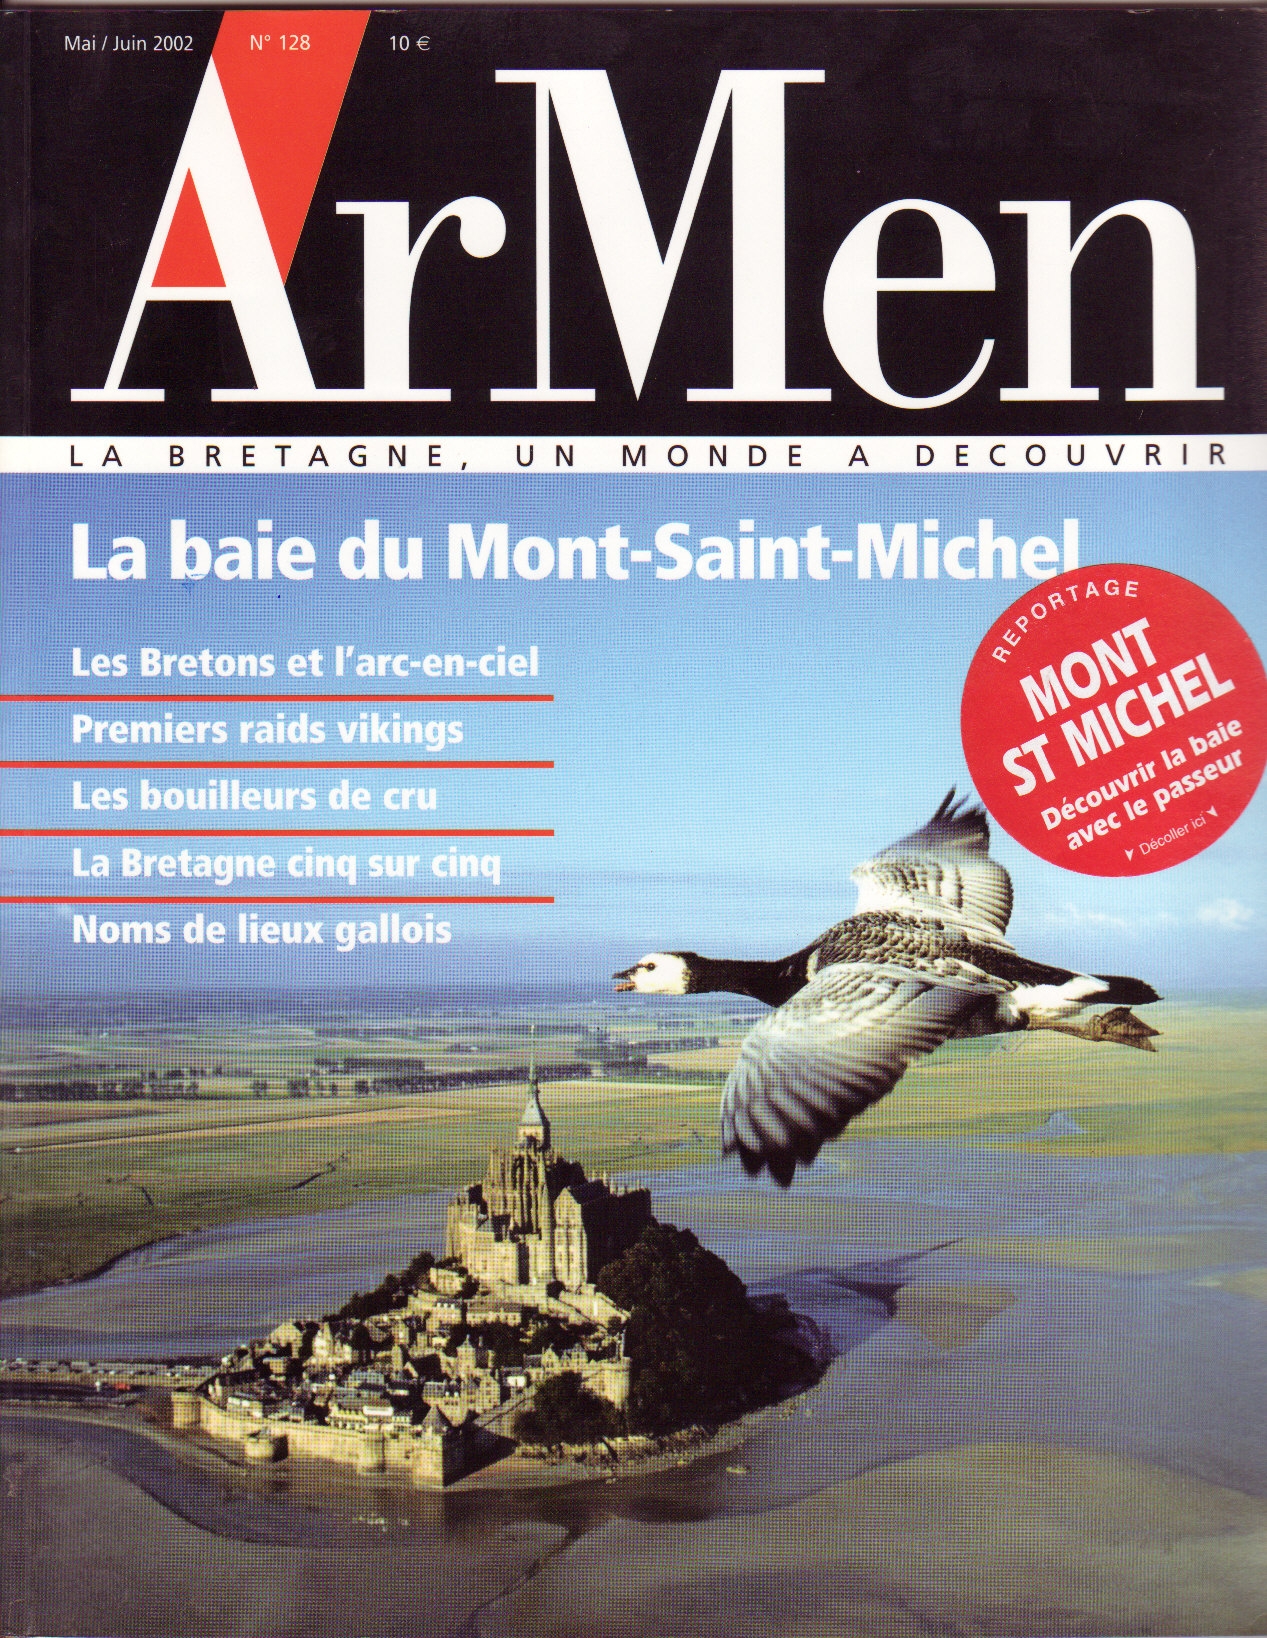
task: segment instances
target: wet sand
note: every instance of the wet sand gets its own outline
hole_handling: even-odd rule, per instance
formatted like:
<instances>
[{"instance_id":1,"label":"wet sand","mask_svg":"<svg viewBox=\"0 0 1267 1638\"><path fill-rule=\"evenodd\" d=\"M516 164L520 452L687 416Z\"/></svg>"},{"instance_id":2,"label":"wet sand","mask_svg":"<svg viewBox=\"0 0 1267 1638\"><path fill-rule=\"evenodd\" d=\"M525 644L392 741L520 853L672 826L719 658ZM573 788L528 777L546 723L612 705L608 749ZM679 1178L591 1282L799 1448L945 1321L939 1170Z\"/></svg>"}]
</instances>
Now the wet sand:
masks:
<instances>
[{"instance_id":1,"label":"wet sand","mask_svg":"<svg viewBox=\"0 0 1267 1638\"><path fill-rule=\"evenodd\" d=\"M485 1611L478 1628L481 1638L645 1638L827 1638L905 1638L931 1634L1262 1633L1267 1614L1267 1504L1231 1490L1192 1483L1153 1466L1053 1446L981 1443L892 1464L785 1508L750 1516L669 1527L614 1521L549 1561L535 1578Z\"/></svg>"},{"instance_id":2,"label":"wet sand","mask_svg":"<svg viewBox=\"0 0 1267 1638\"><path fill-rule=\"evenodd\" d=\"M335 1539L253 1542L202 1528L161 1503L102 1459L86 1459L82 1443L5 1417L3 1525L8 1552L0 1617L5 1633L95 1634L141 1638L194 1634L228 1638L285 1638L292 1634L328 1638L396 1638L411 1626L427 1635L459 1631L480 1604L528 1576L569 1538L564 1527L515 1519L499 1527L456 1533L345 1521Z\"/></svg>"},{"instance_id":3,"label":"wet sand","mask_svg":"<svg viewBox=\"0 0 1267 1638\"><path fill-rule=\"evenodd\" d=\"M851 1143L786 1195L710 1165L652 1178L657 1214L694 1229L758 1289L777 1290L833 1333L840 1356L805 1398L756 1420L735 1449L611 1484L458 1487L441 1498L404 1498L355 1480L332 1489L294 1469L283 1492L227 1472L216 1480L54 1422L0 1418L15 1480L4 1487L11 1597L4 1627L15 1633L372 1634L410 1630L472 1638L860 1635L921 1634L1261 1633L1267 1630L1267 1382L1259 1278L1267 1260L1267 1155L1095 1159L876 1139ZM259 1314L304 1311L324 1280L364 1286L439 1220L440 1201L415 1201L216 1231L123 1262L100 1281L0 1304L0 1348L43 1335L57 1356L101 1322L120 1348L160 1336L172 1352ZM348 1261L335 1280L327 1263L334 1242Z\"/></svg>"},{"instance_id":4,"label":"wet sand","mask_svg":"<svg viewBox=\"0 0 1267 1638\"><path fill-rule=\"evenodd\" d=\"M438 1246L448 1194L413 1196L305 1216L262 1219L173 1237L116 1259L92 1280L47 1287L0 1302L0 1352L8 1357L119 1360L184 1356L218 1358L244 1340L263 1335L287 1318L331 1312L355 1291L372 1289L386 1272L403 1267L421 1246Z\"/></svg>"},{"instance_id":5,"label":"wet sand","mask_svg":"<svg viewBox=\"0 0 1267 1638\"><path fill-rule=\"evenodd\" d=\"M5 1539L22 1545L8 1563L1 1616L5 1632L118 1635L216 1634L216 1638L388 1638L409 1630L455 1638L809 1638L809 1634L893 1638L930 1634L1261 1633L1267 1614L1267 1504L1233 1490L1192 1482L1153 1466L1055 1446L983 1443L891 1464L781 1509L702 1520L647 1521L616 1514L590 1526L514 1516L427 1524L386 1511L334 1520L328 1508L285 1542L215 1533L184 1518L102 1460L85 1461L82 1446L8 1417L3 1424Z\"/></svg>"}]
</instances>

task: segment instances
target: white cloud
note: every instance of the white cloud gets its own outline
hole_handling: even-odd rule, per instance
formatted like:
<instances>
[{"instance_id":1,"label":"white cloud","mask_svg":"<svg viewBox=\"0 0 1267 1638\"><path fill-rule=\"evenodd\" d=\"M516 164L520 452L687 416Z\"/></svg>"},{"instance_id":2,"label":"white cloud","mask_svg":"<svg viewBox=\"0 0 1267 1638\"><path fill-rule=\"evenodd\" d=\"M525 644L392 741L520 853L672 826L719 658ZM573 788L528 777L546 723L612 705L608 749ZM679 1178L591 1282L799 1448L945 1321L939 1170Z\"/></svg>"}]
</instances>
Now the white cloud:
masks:
<instances>
[{"instance_id":1,"label":"white cloud","mask_svg":"<svg viewBox=\"0 0 1267 1638\"><path fill-rule=\"evenodd\" d=\"M1071 902L1067 902L1057 911L1048 911L1044 918L1048 923L1061 926L1100 926L1122 931L1128 930L1128 921L1124 918L1101 912L1085 910Z\"/></svg>"},{"instance_id":2,"label":"white cloud","mask_svg":"<svg viewBox=\"0 0 1267 1638\"><path fill-rule=\"evenodd\" d=\"M1240 932L1256 921L1256 911L1235 898L1223 897L1202 904L1187 915L1179 916L1164 910L1133 916L1126 916L1084 907L1068 900L1057 909L1047 911L1043 919L1049 926L1105 930L1129 936L1141 936L1164 929L1196 924L1229 932Z\"/></svg>"},{"instance_id":3,"label":"white cloud","mask_svg":"<svg viewBox=\"0 0 1267 1638\"><path fill-rule=\"evenodd\" d=\"M1200 923L1216 926L1227 931L1241 931L1255 919L1255 910L1235 899L1223 897L1199 906L1195 913L1195 919Z\"/></svg>"},{"instance_id":4,"label":"white cloud","mask_svg":"<svg viewBox=\"0 0 1267 1638\"><path fill-rule=\"evenodd\" d=\"M1059 909L1046 912L1044 919L1048 924L1063 927L1100 928L1128 934L1137 934L1176 924L1177 918L1168 912L1163 911L1141 916L1127 917L1082 907L1067 900Z\"/></svg>"}]
</instances>

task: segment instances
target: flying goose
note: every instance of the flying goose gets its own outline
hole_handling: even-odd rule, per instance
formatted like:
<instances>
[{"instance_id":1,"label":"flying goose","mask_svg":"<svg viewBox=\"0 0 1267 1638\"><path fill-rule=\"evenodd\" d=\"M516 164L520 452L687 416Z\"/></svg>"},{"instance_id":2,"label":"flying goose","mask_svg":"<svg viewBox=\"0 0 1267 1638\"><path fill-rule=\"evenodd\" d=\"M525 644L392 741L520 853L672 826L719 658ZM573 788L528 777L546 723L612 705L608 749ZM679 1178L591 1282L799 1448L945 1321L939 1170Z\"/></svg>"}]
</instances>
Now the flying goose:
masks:
<instances>
[{"instance_id":1,"label":"flying goose","mask_svg":"<svg viewBox=\"0 0 1267 1638\"><path fill-rule=\"evenodd\" d=\"M687 951L653 952L614 976L617 990L676 995L726 991L752 996L775 1009L748 1033L724 1089L721 1107L722 1145L754 1176L764 1168L783 1186L857 1115L892 1089L912 1060L949 1039L1028 1029L1053 1029L1094 1041L1110 1041L1152 1052L1156 1032L1128 1009L1160 999L1151 985L1131 977L1087 975L1020 956L1005 937L1014 895L1008 872L989 856L989 828L982 808L956 799L953 788L926 824L852 870L859 892L855 915L831 927L806 948L780 960L714 960ZM1086 1006L1111 1007L1076 1023Z\"/></svg>"}]
</instances>

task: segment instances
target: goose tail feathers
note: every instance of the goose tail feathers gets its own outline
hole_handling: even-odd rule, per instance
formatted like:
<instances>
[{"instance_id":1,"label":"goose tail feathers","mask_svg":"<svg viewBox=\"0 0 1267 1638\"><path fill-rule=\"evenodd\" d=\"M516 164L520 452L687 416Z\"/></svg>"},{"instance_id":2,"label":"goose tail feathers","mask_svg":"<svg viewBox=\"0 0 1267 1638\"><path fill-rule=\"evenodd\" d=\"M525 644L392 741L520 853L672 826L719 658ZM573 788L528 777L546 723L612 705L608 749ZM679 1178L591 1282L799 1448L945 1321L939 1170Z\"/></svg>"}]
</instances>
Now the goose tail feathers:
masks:
<instances>
[{"instance_id":1,"label":"goose tail feathers","mask_svg":"<svg viewBox=\"0 0 1267 1638\"><path fill-rule=\"evenodd\" d=\"M1159 1001L1161 997L1150 984L1136 978L1118 975L1094 975L1103 983L1109 986L1107 993L1099 993L1094 996L1094 1004L1108 1003L1124 1007L1143 1005Z\"/></svg>"}]
</instances>

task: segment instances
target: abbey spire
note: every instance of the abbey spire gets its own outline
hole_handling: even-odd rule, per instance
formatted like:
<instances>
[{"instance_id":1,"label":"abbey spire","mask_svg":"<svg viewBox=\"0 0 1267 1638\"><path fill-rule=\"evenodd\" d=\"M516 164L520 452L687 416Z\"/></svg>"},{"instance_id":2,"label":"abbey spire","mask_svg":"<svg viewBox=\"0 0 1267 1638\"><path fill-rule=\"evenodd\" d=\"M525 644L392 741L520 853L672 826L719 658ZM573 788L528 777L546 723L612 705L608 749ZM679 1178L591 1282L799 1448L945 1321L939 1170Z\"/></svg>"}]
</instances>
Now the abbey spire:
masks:
<instances>
[{"instance_id":1,"label":"abbey spire","mask_svg":"<svg viewBox=\"0 0 1267 1638\"><path fill-rule=\"evenodd\" d=\"M530 1030L530 1057L528 1079L528 1095L517 1133L518 1145L522 1148L535 1149L543 1153L549 1151L551 1139L550 1124L541 1106L539 1095L540 1090L535 1057L535 1024Z\"/></svg>"}]
</instances>

